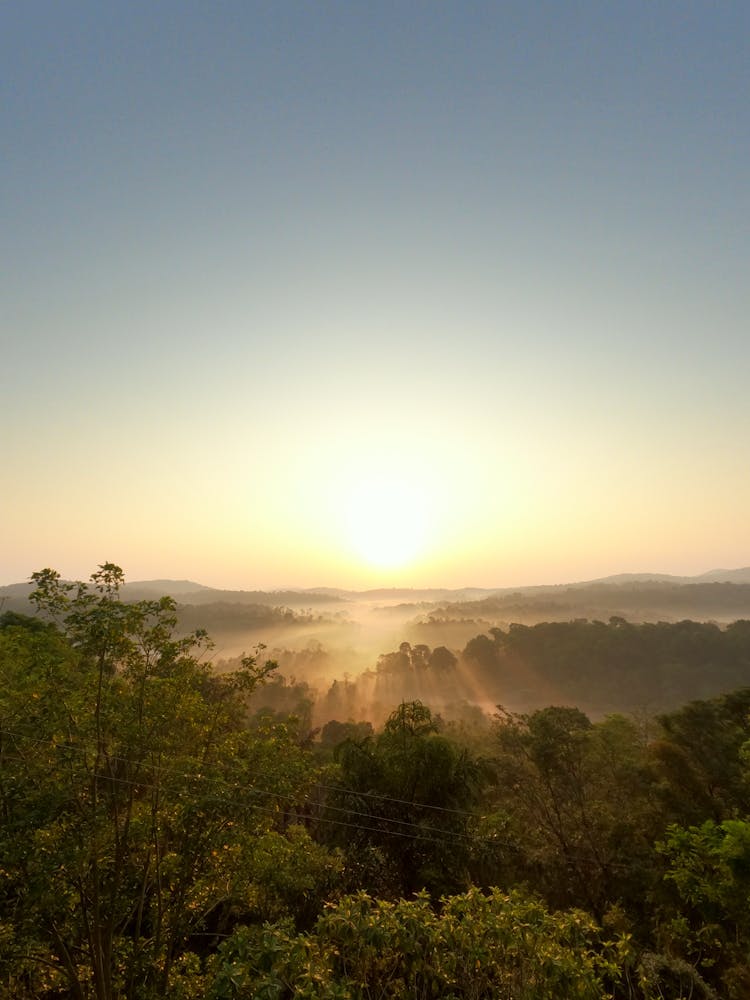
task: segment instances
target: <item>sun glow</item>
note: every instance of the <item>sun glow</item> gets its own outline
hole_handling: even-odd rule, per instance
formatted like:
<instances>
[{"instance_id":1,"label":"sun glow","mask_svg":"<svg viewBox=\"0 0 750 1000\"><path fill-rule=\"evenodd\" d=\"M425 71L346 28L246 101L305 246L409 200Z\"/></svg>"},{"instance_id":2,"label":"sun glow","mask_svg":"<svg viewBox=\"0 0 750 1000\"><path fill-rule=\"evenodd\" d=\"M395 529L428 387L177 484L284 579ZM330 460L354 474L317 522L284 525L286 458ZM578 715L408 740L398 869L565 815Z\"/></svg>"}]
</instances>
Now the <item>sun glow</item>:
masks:
<instances>
[{"instance_id":1,"label":"sun glow","mask_svg":"<svg viewBox=\"0 0 750 1000\"><path fill-rule=\"evenodd\" d=\"M431 517L426 495L414 485L394 477L370 477L356 484L349 495L345 511L345 526L350 545L369 565L385 569L400 568L412 562L423 550L429 540Z\"/></svg>"}]
</instances>

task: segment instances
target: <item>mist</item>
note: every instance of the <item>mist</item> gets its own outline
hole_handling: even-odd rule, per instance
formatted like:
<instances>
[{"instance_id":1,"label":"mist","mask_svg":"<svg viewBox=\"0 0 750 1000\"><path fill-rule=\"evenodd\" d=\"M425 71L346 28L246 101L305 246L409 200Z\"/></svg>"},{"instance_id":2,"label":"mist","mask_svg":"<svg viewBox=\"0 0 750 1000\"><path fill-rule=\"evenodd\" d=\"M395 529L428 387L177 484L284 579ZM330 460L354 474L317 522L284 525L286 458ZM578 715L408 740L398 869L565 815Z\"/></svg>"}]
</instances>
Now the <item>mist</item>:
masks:
<instances>
[{"instance_id":1,"label":"mist","mask_svg":"<svg viewBox=\"0 0 750 1000\"><path fill-rule=\"evenodd\" d=\"M275 676L254 698L252 709L267 716L295 716L306 731L321 730L328 722L381 724L399 702L420 700L447 721L462 722L493 714L499 705L513 712L527 712L551 703L580 705L596 719L615 711L641 715L670 709L688 697L708 697L735 683L750 683L750 673L712 646L701 661L684 664L676 673L665 650L683 641L688 626L701 622L703 644L729 642L733 623L750 618L750 583L729 580L652 577L506 590L285 592L286 607L242 602L181 607L181 623L205 621L216 642L211 658L217 670L230 669L240 656L258 648L258 655L279 664ZM603 648L595 669L591 667L591 646Z\"/></svg>"},{"instance_id":2,"label":"mist","mask_svg":"<svg viewBox=\"0 0 750 1000\"><path fill-rule=\"evenodd\" d=\"M321 733L329 723L380 725L401 701L421 701L448 723L476 725L500 706L512 712L528 712L549 704L577 705L597 719L615 711L641 715L668 710L691 698L707 697L750 682L750 655L745 656L746 619L750 619L750 583L745 569L684 578L650 575L610 578L585 583L491 590L477 588L353 591L330 589L274 592L217 590L187 581L158 580L125 584L121 597L128 602L169 594L176 602L180 634L206 628L212 641L205 655L210 668L220 673L233 669L244 655L278 664L267 683L254 696L249 711L262 719L296 719L301 733ZM29 584L0 588L2 610L30 613Z\"/></svg>"}]
</instances>

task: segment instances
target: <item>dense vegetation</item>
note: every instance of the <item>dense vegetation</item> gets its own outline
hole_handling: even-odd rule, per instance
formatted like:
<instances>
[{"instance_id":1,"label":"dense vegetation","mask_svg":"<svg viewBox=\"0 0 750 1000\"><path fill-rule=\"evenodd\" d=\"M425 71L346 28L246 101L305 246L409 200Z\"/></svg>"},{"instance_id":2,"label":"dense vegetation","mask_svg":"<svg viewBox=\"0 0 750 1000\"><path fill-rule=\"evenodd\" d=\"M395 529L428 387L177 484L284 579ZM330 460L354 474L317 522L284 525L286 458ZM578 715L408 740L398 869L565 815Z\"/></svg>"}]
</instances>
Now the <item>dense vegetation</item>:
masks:
<instances>
[{"instance_id":1,"label":"dense vegetation","mask_svg":"<svg viewBox=\"0 0 750 1000\"><path fill-rule=\"evenodd\" d=\"M715 624L689 621L632 624L619 616L605 622L582 619L566 622L543 622L530 626L514 624L505 629L494 627L468 640L462 650L403 641L397 650L379 656L374 668L335 681L322 693L306 680L292 681L291 677L322 676L326 658L324 650L280 651L282 673L255 695L254 703L281 712L294 712L313 726L332 720L364 717L384 721L399 701L420 700L453 718L471 703L528 711L554 704L575 705L597 719L614 712L650 716L677 708L686 701L710 698L730 690L750 685L750 622L742 619L722 628Z\"/></svg>"},{"instance_id":2,"label":"dense vegetation","mask_svg":"<svg viewBox=\"0 0 750 1000\"><path fill-rule=\"evenodd\" d=\"M750 683L750 621L739 620L722 629L717 624L689 621L633 624L618 616L606 621L541 622L533 626L514 624L507 629L494 628L468 642L462 656L477 667L479 682L497 696L495 700L560 700L582 706L595 713L616 710L643 711L675 707L687 700L706 698Z\"/></svg>"},{"instance_id":3,"label":"dense vegetation","mask_svg":"<svg viewBox=\"0 0 750 1000\"><path fill-rule=\"evenodd\" d=\"M570 998L747 997L750 993L750 689L742 688L648 720L612 715L594 723L580 708L554 706L448 724L417 699L396 706L380 731L346 718L329 723L317 736L293 720L253 711L252 696L273 674L274 665L249 655L230 673L216 675L202 661L205 633L175 638L175 605L171 599L120 602L121 571L107 563L85 584L64 584L52 570L35 574L37 618L7 612L0 622L0 989L3 997L89 1000L414 997L531 1000ZM542 630L549 669L591 686L608 660L613 674L628 668L626 650L667 635L618 622ZM721 664L729 648L745 650L750 623L725 629L681 623L664 650L664 665ZM488 672L510 664L533 630L511 629L489 635L471 654ZM382 672L423 669L448 677L457 665L449 652L406 647L381 662Z\"/></svg>"}]
</instances>

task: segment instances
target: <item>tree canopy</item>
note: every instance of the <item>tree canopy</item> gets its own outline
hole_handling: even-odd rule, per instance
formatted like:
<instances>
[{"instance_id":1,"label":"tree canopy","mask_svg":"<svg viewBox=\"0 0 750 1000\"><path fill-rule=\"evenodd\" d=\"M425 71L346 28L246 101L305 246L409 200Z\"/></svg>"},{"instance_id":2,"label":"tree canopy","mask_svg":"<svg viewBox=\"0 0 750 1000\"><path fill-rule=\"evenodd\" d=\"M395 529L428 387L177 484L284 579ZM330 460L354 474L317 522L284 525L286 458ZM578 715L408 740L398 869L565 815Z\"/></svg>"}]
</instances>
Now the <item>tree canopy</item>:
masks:
<instances>
[{"instance_id":1,"label":"tree canopy","mask_svg":"<svg viewBox=\"0 0 750 1000\"><path fill-rule=\"evenodd\" d=\"M360 722L330 724L317 736L285 716L279 691L276 710L257 714L252 695L275 674L259 649L237 661L235 670L217 675L205 657L211 643L202 630L180 635L171 598L123 601L120 568L104 563L86 583L66 583L51 569L34 574L36 617L5 613L0 623L0 996L25 1000L114 1000L373 997L649 1000L696 997L742 1000L750 988L750 923L746 914L750 863L750 695L746 688L690 703L647 722L616 714L595 721L572 704L551 704L527 714L498 709L493 722L467 732L416 698L394 706L381 728ZM620 633L632 642L631 625L614 621L607 626L542 633L552 663L558 640L561 675L578 655L585 670ZM670 638L668 655L684 663L726 643L744 651L744 624L719 634L683 624ZM383 674L455 671L451 656L407 643L381 664ZM508 650L528 641L528 632L514 629L486 636L468 651L494 669Z\"/></svg>"}]
</instances>

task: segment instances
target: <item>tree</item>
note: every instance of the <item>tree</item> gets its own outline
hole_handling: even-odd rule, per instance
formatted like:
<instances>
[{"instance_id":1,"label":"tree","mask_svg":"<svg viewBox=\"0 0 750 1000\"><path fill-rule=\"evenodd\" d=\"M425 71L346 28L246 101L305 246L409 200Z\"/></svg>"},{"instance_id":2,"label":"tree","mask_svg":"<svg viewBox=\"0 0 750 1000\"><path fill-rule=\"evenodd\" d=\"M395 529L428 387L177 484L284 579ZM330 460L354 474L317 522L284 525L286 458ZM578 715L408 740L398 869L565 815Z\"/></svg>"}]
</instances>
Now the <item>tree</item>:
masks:
<instances>
[{"instance_id":1,"label":"tree","mask_svg":"<svg viewBox=\"0 0 750 1000\"><path fill-rule=\"evenodd\" d=\"M407 894L426 887L435 895L467 886L467 867L471 844L472 811L486 776L479 761L440 734L429 709L420 702L402 703L389 717L379 735L359 741L348 741L337 747L336 756L341 769L341 789L330 796L328 817L348 825L330 829L334 842L345 843L351 856L374 848L383 853L394 881L394 890Z\"/></svg>"},{"instance_id":2,"label":"tree","mask_svg":"<svg viewBox=\"0 0 750 1000\"><path fill-rule=\"evenodd\" d=\"M331 751L344 742L350 740L356 742L364 740L373 735L373 728L371 723L366 721L357 722L349 721L345 723L335 719L331 719L323 726L320 733L320 742L321 748Z\"/></svg>"},{"instance_id":3,"label":"tree","mask_svg":"<svg viewBox=\"0 0 750 1000\"><path fill-rule=\"evenodd\" d=\"M698 824L707 816L720 823L723 819L750 813L750 784L746 767L742 760L742 747L750 737L750 688L744 688L714 699L690 702L679 710L659 718L663 736L655 742L652 752L663 781L664 806L670 818L684 825Z\"/></svg>"},{"instance_id":4,"label":"tree","mask_svg":"<svg viewBox=\"0 0 750 1000\"><path fill-rule=\"evenodd\" d=\"M458 663L457 658L453 652L444 646L438 646L433 649L429 656L428 664L430 669L436 672L447 674L455 670Z\"/></svg>"},{"instance_id":5,"label":"tree","mask_svg":"<svg viewBox=\"0 0 750 1000\"><path fill-rule=\"evenodd\" d=\"M659 931L663 941L671 951L694 963L704 975L718 983L728 1000L738 1000L747 996L750 989L750 914L747 907L750 894L750 823L742 820L727 820L720 824L708 820L702 824L685 829L675 825L670 828L666 839L657 846L669 863L665 879L675 888L679 903L667 909Z\"/></svg>"},{"instance_id":6,"label":"tree","mask_svg":"<svg viewBox=\"0 0 750 1000\"><path fill-rule=\"evenodd\" d=\"M169 598L127 604L119 599L123 571L108 562L92 575L91 584L66 584L52 569L35 573L33 599L41 617L38 625L10 624L0 631L0 853L3 860L2 911L23 934L21 949L2 960L4 978L36 994L57 985L78 1000L165 996L193 966L196 943L229 907L248 906L253 852L258 835L275 827L282 833L306 782L313 780L304 753L278 728L271 739L245 730L246 699L275 666L247 656L234 674L216 678L197 657L206 644L205 633L175 637L175 603Z\"/></svg>"},{"instance_id":7,"label":"tree","mask_svg":"<svg viewBox=\"0 0 750 1000\"><path fill-rule=\"evenodd\" d=\"M487 895L475 890L443 899L440 913L433 908L426 893L393 902L377 900L363 892L346 898L328 909L308 936L292 936L287 925L238 930L219 950L207 994L209 1000L257 1000L261 998L303 997L318 1000L385 1000L451 998L455 1000L560 1000L598 1000L611 995L633 959L627 937L604 935L589 916L577 910L551 914L543 904L517 891L508 895L496 889Z\"/></svg>"},{"instance_id":8,"label":"tree","mask_svg":"<svg viewBox=\"0 0 750 1000\"><path fill-rule=\"evenodd\" d=\"M651 847L655 822L650 797L653 778L649 771L647 754L634 723L617 715L595 725L577 708L549 707L526 716L502 712L497 717L497 775L495 812L485 831L490 837L493 824L497 830L499 867L494 874L501 882L531 880L555 906L583 905L601 919L609 904L627 899L639 907L652 878Z\"/></svg>"}]
</instances>

